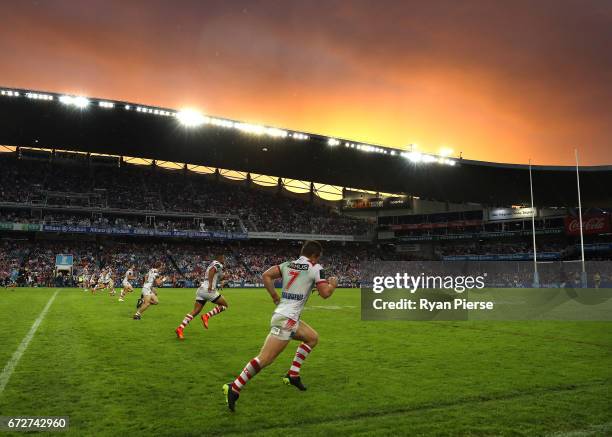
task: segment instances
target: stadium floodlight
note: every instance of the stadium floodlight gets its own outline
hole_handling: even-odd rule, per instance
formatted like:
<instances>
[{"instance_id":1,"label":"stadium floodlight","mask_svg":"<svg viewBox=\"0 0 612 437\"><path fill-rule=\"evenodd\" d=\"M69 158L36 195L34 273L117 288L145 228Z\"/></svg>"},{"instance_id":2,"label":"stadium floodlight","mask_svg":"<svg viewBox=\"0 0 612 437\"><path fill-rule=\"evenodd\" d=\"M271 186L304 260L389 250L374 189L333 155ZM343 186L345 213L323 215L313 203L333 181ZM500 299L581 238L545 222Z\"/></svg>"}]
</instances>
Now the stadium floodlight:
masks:
<instances>
[{"instance_id":1,"label":"stadium floodlight","mask_svg":"<svg viewBox=\"0 0 612 437\"><path fill-rule=\"evenodd\" d=\"M288 133L285 131L281 129L275 128L267 128L266 130L266 134L270 136L275 137L282 138L287 137Z\"/></svg>"},{"instance_id":2,"label":"stadium floodlight","mask_svg":"<svg viewBox=\"0 0 612 437\"><path fill-rule=\"evenodd\" d=\"M77 96L73 97L73 96L64 95L59 98L60 102L67 105L71 105L76 107L82 109L88 106L90 102L87 98L81 96Z\"/></svg>"},{"instance_id":3,"label":"stadium floodlight","mask_svg":"<svg viewBox=\"0 0 612 437\"><path fill-rule=\"evenodd\" d=\"M255 135L262 135L266 132L266 128L264 126L246 123L241 123L237 122L233 124L235 128L243 132Z\"/></svg>"},{"instance_id":4,"label":"stadium floodlight","mask_svg":"<svg viewBox=\"0 0 612 437\"><path fill-rule=\"evenodd\" d=\"M185 126L190 127L196 127L201 125L205 123L206 119L201 113L195 110L189 109L185 109L177 112L176 116L179 122Z\"/></svg>"},{"instance_id":5,"label":"stadium floodlight","mask_svg":"<svg viewBox=\"0 0 612 437\"><path fill-rule=\"evenodd\" d=\"M432 163L437 161L437 158L434 156L426 154L425 154L423 155L422 156L422 161L426 163Z\"/></svg>"},{"instance_id":6,"label":"stadium floodlight","mask_svg":"<svg viewBox=\"0 0 612 437\"><path fill-rule=\"evenodd\" d=\"M336 146L340 144L340 141L336 139L333 138L329 138L328 141L328 145L331 146Z\"/></svg>"},{"instance_id":7,"label":"stadium floodlight","mask_svg":"<svg viewBox=\"0 0 612 437\"><path fill-rule=\"evenodd\" d=\"M439 155L443 157L448 157L452 155L454 151L453 150L452 148L446 147L441 147L439 151Z\"/></svg>"},{"instance_id":8,"label":"stadium floodlight","mask_svg":"<svg viewBox=\"0 0 612 437\"><path fill-rule=\"evenodd\" d=\"M423 156L420 152L412 151L410 152L403 152L401 155L407 159L414 163L418 163L423 162Z\"/></svg>"},{"instance_id":9,"label":"stadium floodlight","mask_svg":"<svg viewBox=\"0 0 612 437\"><path fill-rule=\"evenodd\" d=\"M100 107L106 108L111 109L109 108L114 108L114 103L105 101L101 101L98 103Z\"/></svg>"},{"instance_id":10,"label":"stadium floodlight","mask_svg":"<svg viewBox=\"0 0 612 437\"><path fill-rule=\"evenodd\" d=\"M26 98L38 100L45 100L50 101L48 100L53 100L53 96L45 94L33 93L34 92L29 92L25 94L25 96Z\"/></svg>"}]
</instances>

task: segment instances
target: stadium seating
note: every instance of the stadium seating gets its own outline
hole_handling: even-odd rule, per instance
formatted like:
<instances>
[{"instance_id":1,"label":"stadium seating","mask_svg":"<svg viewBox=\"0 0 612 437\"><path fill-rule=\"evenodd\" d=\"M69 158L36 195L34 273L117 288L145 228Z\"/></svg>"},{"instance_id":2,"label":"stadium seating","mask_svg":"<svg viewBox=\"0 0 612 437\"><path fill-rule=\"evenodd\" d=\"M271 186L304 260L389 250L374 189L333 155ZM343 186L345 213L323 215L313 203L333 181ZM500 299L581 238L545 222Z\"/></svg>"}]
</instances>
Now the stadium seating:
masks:
<instances>
[{"instance_id":1,"label":"stadium seating","mask_svg":"<svg viewBox=\"0 0 612 437\"><path fill-rule=\"evenodd\" d=\"M117 216L117 210L141 211L161 215L166 213L216 214L236 215L242 223L216 223L212 227L227 229L228 226L253 231L318 234L364 235L372 228L366 221L340 215L329 207L286 196L279 196L253 188L216 182L211 177L184 171L126 164L121 167L106 165L89 165L81 160L58 158L52 161L45 159L17 159L12 155L0 157L0 201L40 207L59 207L85 210L73 220L89 220L86 213L89 208L104 211L103 216L114 222L111 216ZM172 223L181 222L180 228L185 230L185 224L194 220L163 218L166 227L177 227Z\"/></svg>"}]
</instances>

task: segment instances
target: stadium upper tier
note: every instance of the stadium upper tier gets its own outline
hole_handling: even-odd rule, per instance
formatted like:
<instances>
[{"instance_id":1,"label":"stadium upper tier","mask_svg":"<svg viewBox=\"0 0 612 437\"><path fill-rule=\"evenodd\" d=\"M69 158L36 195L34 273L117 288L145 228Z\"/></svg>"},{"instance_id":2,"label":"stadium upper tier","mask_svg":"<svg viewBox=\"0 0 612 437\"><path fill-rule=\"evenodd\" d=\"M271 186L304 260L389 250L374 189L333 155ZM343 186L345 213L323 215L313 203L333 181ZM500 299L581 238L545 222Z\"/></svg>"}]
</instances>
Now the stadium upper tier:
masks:
<instances>
[{"instance_id":1,"label":"stadium upper tier","mask_svg":"<svg viewBox=\"0 0 612 437\"><path fill-rule=\"evenodd\" d=\"M244 186L218 182L208 175L124 163L121 167L109 165L89 165L87 160L54 156L46 152L38 158L18 159L14 153L0 154L0 201L4 209L24 207L45 210L45 215L67 215L58 211L72 210L74 223L85 220L91 224L92 212L97 213L96 222L104 215L116 222L119 214L123 226L148 226L125 214L141 210L143 218L157 216L156 220L148 225L163 229L168 227L163 222L170 220L172 229L193 229L195 216L199 215L198 226L208 230L220 228L229 231L258 231L292 233L350 235L362 235L368 233L369 225L363 220L342 216L329 207Z\"/></svg>"},{"instance_id":2,"label":"stadium upper tier","mask_svg":"<svg viewBox=\"0 0 612 437\"><path fill-rule=\"evenodd\" d=\"M475 202L487 205L528 204L530 198L528 166L501 164L441 157L413 152L406 152L370 144L360 144L347 140L257 125L207 116L194 112L147 106L131 103L16 89L0 89L0 145L57 149L135 157L206 166L352 188L391 193L403 193L424 198L453 202ZM533 166L534 198L539 206L572 206L577 204L576 173L573 167ZM612 166L581 167L582 202L586 206L612 206Z\"/></svg>"}]
</instances>

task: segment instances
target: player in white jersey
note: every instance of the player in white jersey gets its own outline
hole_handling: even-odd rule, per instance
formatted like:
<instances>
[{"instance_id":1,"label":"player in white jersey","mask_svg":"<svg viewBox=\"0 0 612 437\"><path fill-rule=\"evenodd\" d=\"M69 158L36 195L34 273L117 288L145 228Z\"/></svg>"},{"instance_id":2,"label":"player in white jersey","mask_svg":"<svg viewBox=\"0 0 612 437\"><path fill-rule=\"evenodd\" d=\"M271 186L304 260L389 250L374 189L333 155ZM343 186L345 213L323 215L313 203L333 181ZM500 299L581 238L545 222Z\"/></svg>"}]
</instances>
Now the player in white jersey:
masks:
<instances>
[{"instance_id":1,"label":"player in white jersey","mask_svg":"<svg viewBox=\"0 0 612 437\"><path fill-rule=\"evenodd\" d=\"M301 250L301 255L298 259L286 262L268 269L263 275L263 282L268 292L277 306L271 318L271 329L259 354L247 363L240 375L231 383L224 384L223 388L228 406L231 411L235 411L235 404L244 385L262 369L271 364L286 347L291 339L302 341L298 347L291 366L288 372L283 378L283 383L294 386L301 390L307 390L300 380L300 372L303 362L318 342L318 333L306 323L300 319L302 311L310 295L313 288L317 289L320 296L326 299L332 295L337 286L337 280L334 276L327 280L321 266L317 263L323 251L319 242L313 241L306 241ZM274 286L274 281L282 277L282 293L279 298Z\"/></svg>"},{"instance_id":2,"label":"player in white jersey","mask_svg":"<svg viewBox=\"0 0 612 437\"><path fill-rule=\"evenodd\" d=\"M83 289L84 292L88 291L90 279L90 274L87 266L84 266L81 276L81 285Z\"/></svg>"},{"instance_id":3,"label":"player in white jersey","mask_svg":"<svg viewBox=\"0 0 612 437\"><path fill-rule=\"evenodd\" d=\"M95 291L95 287L97 282L97 275L99 275L100 274L95 271L95 270L93 271L92 272L89 281L89 288L91 289L92 295Z\"/></svg>"},{"instance_id":4,"label":"player in white jersey","mask_svg":"<svg viewBox=\"0 0 612 437\"><path fill-rule=\"evenodd\" d=\"M96 286L92 289L92 293L94 293L99 290L105 289L106 287L106 268L102 268L98 276Z\"/></svg>"},{"instance_id":5,"label":"player in white jersey","mask_svg":"<svg viewBox=\"0 0 612 437\"><path fill-rule=\"evenodd\" d=\"M225 261L224 255L220 254L210 263L206 270L204 278L200 286L197 290L195 299L194 308L191 312L187 314L179 326L174 330L179 340L184 338L184 329L202 310L206 302L217 303L215 307L203 315L201 317L203 325L207 330L210 318L224 311L228 308L228 304L224 297L216 290L220 286L223 275L223 265Z\"/></svg>"},{"instance_id":6,"label":"player in white jersey","mask_svg":"<svg viewBox=\"0 0 612 437\"><path fill-rule=\"evenodd\" d=\"M136 265L132 264L125 273L122 283L122 289L118 300L123 303L126 293L129 293L133 291L133 287L130 281L134 280L136 278L135 271L135 266Z\"/></svg>"},{"instance_id":7,"label":"player in white jersey","mask_svg":"<svg viewBox=\"0 0 612 437\"><path fill-rule=\"evenodd\" d=\"M158 300L155 287L160 285L168 279L161 275L162 262L157 262L153 268L151 268L145 277L145 281L142 288L141 296L137 304L137 310L133 317L134 320L140 320L144 311L151 305L158 305Z\"/></svg>"},{"instance_id":8,"label":"player in white jersey","mask_svg":"<svg viewBox=\"0 0 612 437\"><path fill-rule=\"evenodd\" d=\"M107 270L106 277L105 275L104 282L105 286L108 291L110 296L115 296L116 293L115 289L115 285L113 276L113 272L112 268L108 267Z\"/></svg>"}]
</instances>

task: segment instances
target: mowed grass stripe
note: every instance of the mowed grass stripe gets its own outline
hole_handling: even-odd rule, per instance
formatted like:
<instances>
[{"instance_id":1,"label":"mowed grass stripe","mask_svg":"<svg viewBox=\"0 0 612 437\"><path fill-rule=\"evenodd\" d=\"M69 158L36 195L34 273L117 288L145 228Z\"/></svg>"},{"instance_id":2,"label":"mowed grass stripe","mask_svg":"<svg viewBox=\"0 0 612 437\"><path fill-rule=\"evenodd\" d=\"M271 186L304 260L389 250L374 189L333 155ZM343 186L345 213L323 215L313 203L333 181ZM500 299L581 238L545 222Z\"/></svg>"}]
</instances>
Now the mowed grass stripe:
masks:
<instances>
[{"instance_id":1,"label":"mowed grass stripe","mask_svg":"<svg viewBox=\"0 0 612 437\"><path fill-rule=\"evenodd\" d=\"M0 375L0 394L1 396L12 375L15 368L18 364L21 358L25 352L32 339L46 315L49 309L53 303L59 291L60 290L56 290L34 322L26 335L21 342L17 349L4 367Z\"/></svg>"},{"instance_id":2,"label":"mowed grass stripe","mask_svg":"<svg viewBox=\"0 0 612 437\"><path fill-rule=\"evenodd\" d=\"M311 436L336 434L345 435L466 435L501 436L505 435L544 436L561 436L570 435L574 432L589 432L583 435L610 435L599 431L612 429L608 409L610 384L597 381L579 386L569 385L532 391L497 394L490 397L459 399L449 403L416 405L410 408L382 411L371 411L348 416L340 416L322 420L304 421L298 418L291 422L268 427L257 422L250 431L234 433L220 433L215 435L247 435L284 436L298 428L302 434ZM586 412L583 406L577 407L575 403L577 399L588 400L587 404L597 411ZM553 411L549 408L553 403L561 410Z\"/></svg>"},{"instance_id":3,"label":"mowed grass stripe","mask_svg":"<svg viewBox=\"0 0 612 437\"><path fill-rule=\"evenodd\" d=\"M56 289L42 288L30 289L14 288L0 289L0 367L5 365L29 330L32 324Z\"/></svg>"},{"instance_id":4,"label":"mowed grass stripe","mask_svg":"<svg viewBox=\"0 0 612 437\"><path fill-rule=\"evenodd\" d=\"M194 290L159 290L160 304L146 312L142 321L131 320L138 291L122 304L107 295L92 295L69 289L60 293L45 321L45 330L36 335L0 401L2 414L70 415L73 435L200 435L254 432L263 435L280 435L302 423L309 433L324 435L335 429L356 433L360 427L366 433L397 433L397 424L419 430L421 434L453 434L452 421L445 416L449 410L454 421L463 423L460 434L488 435L497 434L538 435L544 429L537 416L546 410L548 430L572 430L607 421L601 418L608 384L610 363L610 352L590 345L542 340L541 336L568 336L570 332L583 329L582 338L587 342L611 333L611 323L601 325L539 322L517 325L496 322L492 326L509 332L522 327L539 338L507 335L487 331L448 329L440 322L360 322L358 290L340 290L327 302L313 295L303 318L320 332L321 342L304 364L303 377L310 390L302 393L281 383L298 343L294 341L275 363L258 375L243 392L235 415L227 412L220 389L222 384L234 378L249 358L256 355L268 331L273 306L265 290L223 290L231 308L212 319L208 332L196 318L187 328L185 341L176 340L173 330L193 304ZM580 406L579 417L567 411L568 399ZM536 402L539 406L530 418L528 408ZM314 308L328 305L341 308L337 310ZM565 426L569 416L574 423Z\"/></svg>"}]
</instances>

